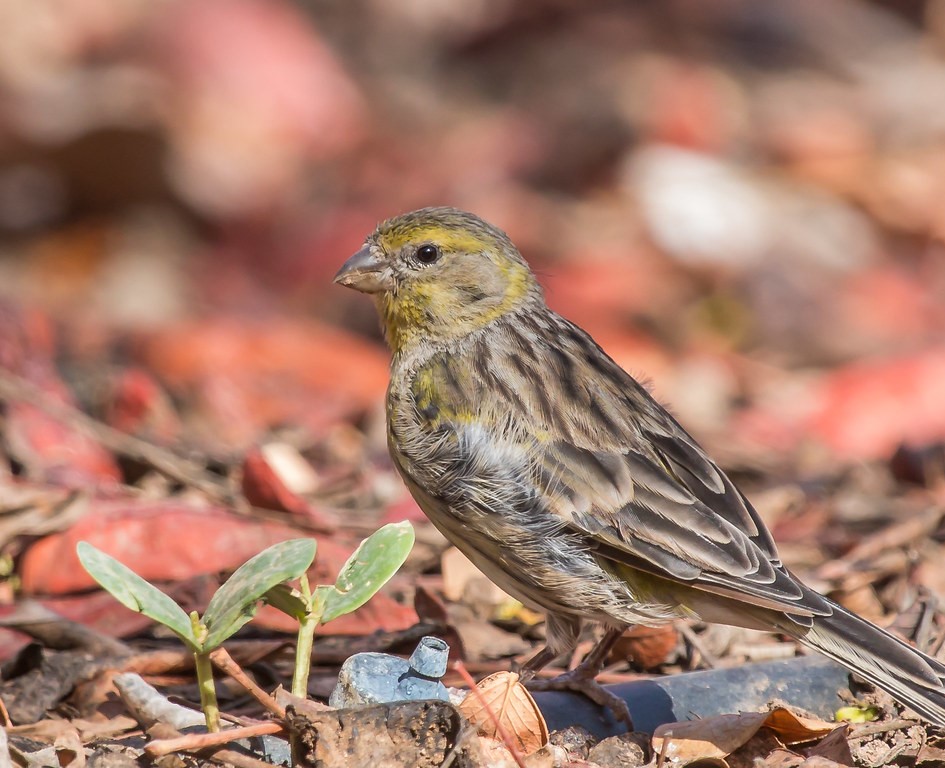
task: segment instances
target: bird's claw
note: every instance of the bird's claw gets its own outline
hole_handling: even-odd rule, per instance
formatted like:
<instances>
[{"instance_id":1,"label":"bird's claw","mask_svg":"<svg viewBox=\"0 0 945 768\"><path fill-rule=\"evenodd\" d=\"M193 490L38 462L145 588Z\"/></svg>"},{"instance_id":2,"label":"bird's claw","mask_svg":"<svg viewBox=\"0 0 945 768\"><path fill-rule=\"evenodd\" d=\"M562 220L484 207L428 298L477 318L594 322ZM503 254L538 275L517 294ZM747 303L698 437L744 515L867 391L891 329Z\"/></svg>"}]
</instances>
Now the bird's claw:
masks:
<instances>
[{"instance_id":1,"label":"bird's claw","mask_svg":"<svg viewBox=\"0 0 945 768\"><path fill-rule=\"evenodd\" d=\"M528 689L532 691L568 691L582 694L602 708L609 709L617 720L627 724L628 730L633 731L633 723L627 703L618 696L602 686L589 671L579 667L551 679L543 680L534 680L527 682Z\"/></svg>"}]
</instances>

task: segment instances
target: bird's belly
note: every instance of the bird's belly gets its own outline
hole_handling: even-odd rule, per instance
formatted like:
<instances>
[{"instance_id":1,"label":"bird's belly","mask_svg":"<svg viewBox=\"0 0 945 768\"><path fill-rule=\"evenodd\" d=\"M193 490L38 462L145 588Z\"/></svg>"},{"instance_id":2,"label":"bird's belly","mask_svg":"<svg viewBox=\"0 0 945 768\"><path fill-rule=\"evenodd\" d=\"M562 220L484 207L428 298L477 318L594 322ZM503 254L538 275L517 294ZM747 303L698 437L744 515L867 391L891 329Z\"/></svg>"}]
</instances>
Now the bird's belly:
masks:
<instances>
[{"instance_id":1,"label":"bird's belly","mask_svg":"<svg viewBox=\"0 0 945 768\"><path fill-rule=\"evenodd\" d=\"M588 553L574 553L574 559L580 558L581 574L566 567L552 556L554 543L535 541L532 547L522 546L521 542L505 544L488 537L473 523L467 521L437 500L432 499L408 479L407 484L418 503L435 527L490 580L517 600L534 609L554 614L575 616L589 621L607 624L643 624L654 627L684 615L670 605L636 601L626 582L614 578L596 564Z\"/></svg>"}]
</instances>

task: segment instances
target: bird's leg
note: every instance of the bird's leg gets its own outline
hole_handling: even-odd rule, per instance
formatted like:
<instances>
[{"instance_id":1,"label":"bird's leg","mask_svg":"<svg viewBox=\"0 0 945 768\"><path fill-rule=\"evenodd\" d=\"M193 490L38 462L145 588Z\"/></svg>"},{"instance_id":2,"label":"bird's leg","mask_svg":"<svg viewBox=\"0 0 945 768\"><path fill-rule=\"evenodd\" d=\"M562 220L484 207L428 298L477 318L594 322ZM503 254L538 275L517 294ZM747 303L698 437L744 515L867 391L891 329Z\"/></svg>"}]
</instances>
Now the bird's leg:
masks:
<instances>
[{"instance_id":1,"label":"bird's leg","mask_svg":"<svg viewBox=\"0 0 945 768\"><path fill-rule=\"evenodd\" d=\"M581 693L599 706L610 709L617 719L626 723L629 729L633 729L632 719L626 702L596 682L596 676L600 673L607 655L625 629L621 628L609 628L601 639L576 668L549 680L530 680L536 673L557 655L546 646L522 665L521 680L528 683L530 689L539 691L562 690Z\"/></svg>"},{"instance_id":2,"label":"bird's leg","mask_svg":"<svg viewBox=\"0 0 945 768\"><path fill-rule=\"evenodd\" d=\"M537 673L555 658L558 654L547 645L537 652L521 666L518 672L521 682L526 683L532 680Z\"/></svg>"}]
</instances>

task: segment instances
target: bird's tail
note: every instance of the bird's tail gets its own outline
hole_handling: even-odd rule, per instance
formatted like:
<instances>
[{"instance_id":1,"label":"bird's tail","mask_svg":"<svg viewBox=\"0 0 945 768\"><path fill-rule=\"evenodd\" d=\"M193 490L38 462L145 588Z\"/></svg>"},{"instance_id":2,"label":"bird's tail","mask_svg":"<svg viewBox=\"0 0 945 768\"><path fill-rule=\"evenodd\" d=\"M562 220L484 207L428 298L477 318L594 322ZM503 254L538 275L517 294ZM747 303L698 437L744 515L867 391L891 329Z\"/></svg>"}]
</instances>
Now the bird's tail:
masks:
<instances>
[{"instance_id":1,"label":"bird's tail","mask_svg":"<svg viewBox=\"0 0 945 768\"><path fill-rule=\"evenodd\" d=\"M811 627L783 626L783 630L796 637L799 641L838 662L890 694L899 702L906 705L935 725L945 726L945 665L921 652L867 621L831 602L832 615L814 617Z\"/></svg>"}]
</instances>

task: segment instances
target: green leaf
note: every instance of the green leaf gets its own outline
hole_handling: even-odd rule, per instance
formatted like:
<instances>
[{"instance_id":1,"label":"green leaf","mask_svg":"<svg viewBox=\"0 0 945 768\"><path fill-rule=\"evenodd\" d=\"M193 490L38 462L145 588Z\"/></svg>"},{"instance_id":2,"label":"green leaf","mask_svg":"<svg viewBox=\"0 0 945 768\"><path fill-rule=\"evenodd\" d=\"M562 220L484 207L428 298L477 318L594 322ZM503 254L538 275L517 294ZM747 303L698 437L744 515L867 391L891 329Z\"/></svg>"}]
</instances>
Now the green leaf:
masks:
<instances>
[{"instance_id":1,"label":"green leaf","mask_svg":"<svg viewBox=\"0 0 945 768\"><path fill-rule=\"evenodd\" d=\"M203 623L209 631L204 647L209 651L213 650L250 620L255 613L258 601L275 585L300 577L313 562L316 553L317 543L314 539L307 538L286 541L273 545L240 566L213 596L203 616Z\"/></svg>"},{"instance_id":2,"label":"green leaf","mask_svg":"<svg viewBox=\"0 0 945 768\"><path fill-rule=\"evenodd\" d=\"M193 650L200 650L201 646L193 631L190 618L174 600L117 560L84 541L77 544L77 555L82 566L97 583L125 606L148 617L172 630Z\"/></svg>"},{"instance_id":3,"label":"green leaf","mask_svg":"<svg viewBox=\"0 0 945 768\"><path fill-rule=\"evenodd\" d=\"M268 590L263 597L264 601L291 617L301 621L307 613L310 607L299 590L293 588L284 583L275 586Z\"/></svg>"},{"instance_id":4,"label":"green leaf","mask_svg":"<svg viewBox=\"0 0 945 768\"><path fill-rule=\"evenodd\" d=\"M342 568L332 591L327 594L321 619L323 623L342 615L354 611L366 602L391 578L405 561L414 543L414 531L408 520L384 526L362 542Z\"/></svg>"}]
</instances>

